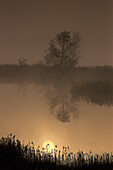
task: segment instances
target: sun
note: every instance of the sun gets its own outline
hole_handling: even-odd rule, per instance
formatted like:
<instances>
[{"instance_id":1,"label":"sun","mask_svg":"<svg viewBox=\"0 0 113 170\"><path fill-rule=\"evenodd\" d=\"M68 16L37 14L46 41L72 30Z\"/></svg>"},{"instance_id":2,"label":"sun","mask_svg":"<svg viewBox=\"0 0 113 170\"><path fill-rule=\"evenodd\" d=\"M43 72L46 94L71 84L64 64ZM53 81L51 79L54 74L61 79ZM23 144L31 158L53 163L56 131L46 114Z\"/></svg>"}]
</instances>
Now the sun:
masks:
<instances>
[{"instance_id":1,"label":"sun","mask_svg":"<svg viewBox=\"0 0 113 170\"><path fill-rule=\"evenodd\" d=\"M42 148L44 148L46 152L52 152L54 150L55 146L53 142L49 140L48 140L44 142L42 146Z\"/></svg>"}]
</instances>

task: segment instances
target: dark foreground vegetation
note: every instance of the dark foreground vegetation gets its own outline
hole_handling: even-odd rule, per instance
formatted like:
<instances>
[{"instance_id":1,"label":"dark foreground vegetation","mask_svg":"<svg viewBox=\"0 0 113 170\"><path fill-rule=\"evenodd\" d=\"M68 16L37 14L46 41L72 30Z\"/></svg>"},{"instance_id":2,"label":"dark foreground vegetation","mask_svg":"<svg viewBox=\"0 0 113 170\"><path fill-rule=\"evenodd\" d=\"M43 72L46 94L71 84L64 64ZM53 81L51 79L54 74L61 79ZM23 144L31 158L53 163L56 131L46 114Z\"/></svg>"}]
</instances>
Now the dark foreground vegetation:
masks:
<instances>
[{"instance_id":1,"label":"dark foreground vegetation","mask_svg":"<svg viewBox=\"0 0 113 170\"><path fill-rule=\"evenodd\" d=\"M101 155L96 154L94 155L90 152L85 154L81 151L79 151L75 154L71 152L69 152L68 147L63 147L62 151L58 150L57 146L55 146L54 150L51 150L51 152L48 151L49 145L46 145L46 148L40 148L40 146L38 146L36 150L32 141L31 144L25 145L18 140L11 133L8 137L0 139L0 170L40 170L38 169L44 170L48 170L59 169L57 170L64 169L93 169L112 170L113 168L113 154L111 153L104 153Z\"/></svg>"}]
</instances>

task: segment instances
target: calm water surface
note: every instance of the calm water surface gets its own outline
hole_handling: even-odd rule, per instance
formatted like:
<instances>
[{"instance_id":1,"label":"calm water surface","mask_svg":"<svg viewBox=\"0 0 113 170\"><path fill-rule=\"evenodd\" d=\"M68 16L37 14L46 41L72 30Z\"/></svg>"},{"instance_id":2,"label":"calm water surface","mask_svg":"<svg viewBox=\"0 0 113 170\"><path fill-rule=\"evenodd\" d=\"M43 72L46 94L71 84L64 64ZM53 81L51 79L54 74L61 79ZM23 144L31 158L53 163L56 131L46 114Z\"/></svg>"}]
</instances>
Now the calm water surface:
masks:
<instances>
[{"instance_id":1,"label":"calm water surface","mask_svg":"<svg viewBox=\"0 0 113 170\"><path fill-rule=\"evenodd\" d=\"M45 140L51 140L61 148L63 145L67 146L69 145L72 151L76 152L79 148L87 153L90 149L91 151L100 153L105 151L109 152L113 151L113 105L108 106L104 104L100 106L100 105L92 103L88 103L84 100L73 100L70 91L70 87L63 88L63 86L58 88L49 87L45 86L38 86L30 84L21 85L13 84L0 84L0 137L5 136L10 133L14 133L18 139L23 140L27 143L30 141L34 141L38 145L42 145Z\"/></svg>"}]
</instances>

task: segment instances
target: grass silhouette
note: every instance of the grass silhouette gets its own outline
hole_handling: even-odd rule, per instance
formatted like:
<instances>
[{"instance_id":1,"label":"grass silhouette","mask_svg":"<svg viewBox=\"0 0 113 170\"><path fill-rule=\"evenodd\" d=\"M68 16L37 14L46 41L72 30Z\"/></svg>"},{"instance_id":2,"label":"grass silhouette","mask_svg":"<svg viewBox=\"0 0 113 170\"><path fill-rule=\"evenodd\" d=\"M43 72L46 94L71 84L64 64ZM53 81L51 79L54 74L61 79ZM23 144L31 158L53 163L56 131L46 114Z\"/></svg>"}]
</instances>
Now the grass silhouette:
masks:
<instances>
[{"instance_id":1,"label":"grass silhouette","mask_svg":"<svg viewBox=\"0 0 113 170\"><path fill-rule=\"evenodd\" d=\"M107 169L112 170L113 168L113 154L111 153L104 153L101 155L97 154L93 155L92 152L86 153L82 153L84 152L79 150L75 155L73 152L69 152L69 147L63 147L61 152L56 145L53 151L52 149L50 153L48 150L49 145L46 145L46 148L41 148L39 145L35 150L34 143L32 142L27 145L24 145L24 142L22 143L11 134L6 137L2 137L0 140L0 170L40 170L38 169L44 170L63 169Z\"/></svg>"}]
</instances>

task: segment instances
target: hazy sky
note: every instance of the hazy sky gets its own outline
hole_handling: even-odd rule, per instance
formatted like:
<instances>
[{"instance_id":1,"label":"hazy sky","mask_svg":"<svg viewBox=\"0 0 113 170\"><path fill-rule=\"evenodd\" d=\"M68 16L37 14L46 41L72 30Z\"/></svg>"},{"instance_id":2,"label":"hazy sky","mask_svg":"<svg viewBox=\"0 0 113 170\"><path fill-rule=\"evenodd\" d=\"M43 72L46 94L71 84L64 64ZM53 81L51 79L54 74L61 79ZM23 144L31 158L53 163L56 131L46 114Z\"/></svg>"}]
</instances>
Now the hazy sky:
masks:
<instances>
[{"instance_id":1,"label":"hazy sky","mask_svg":"<svg viewBox=\"0 0 113 170\"><path fill-rule=\"evenodd\" d=\"M81 56L83 56L80 61L80 65L96 65L113 64L113 10L113 0L0 0L0 63L17 63L17 57L25 57L29 63L37 63L46 53L45 51L48 47L48 41L54 37L58 33L65 30L68 31L79 31L82 39L81 44Z\"/></svg>"}]
</instances>

